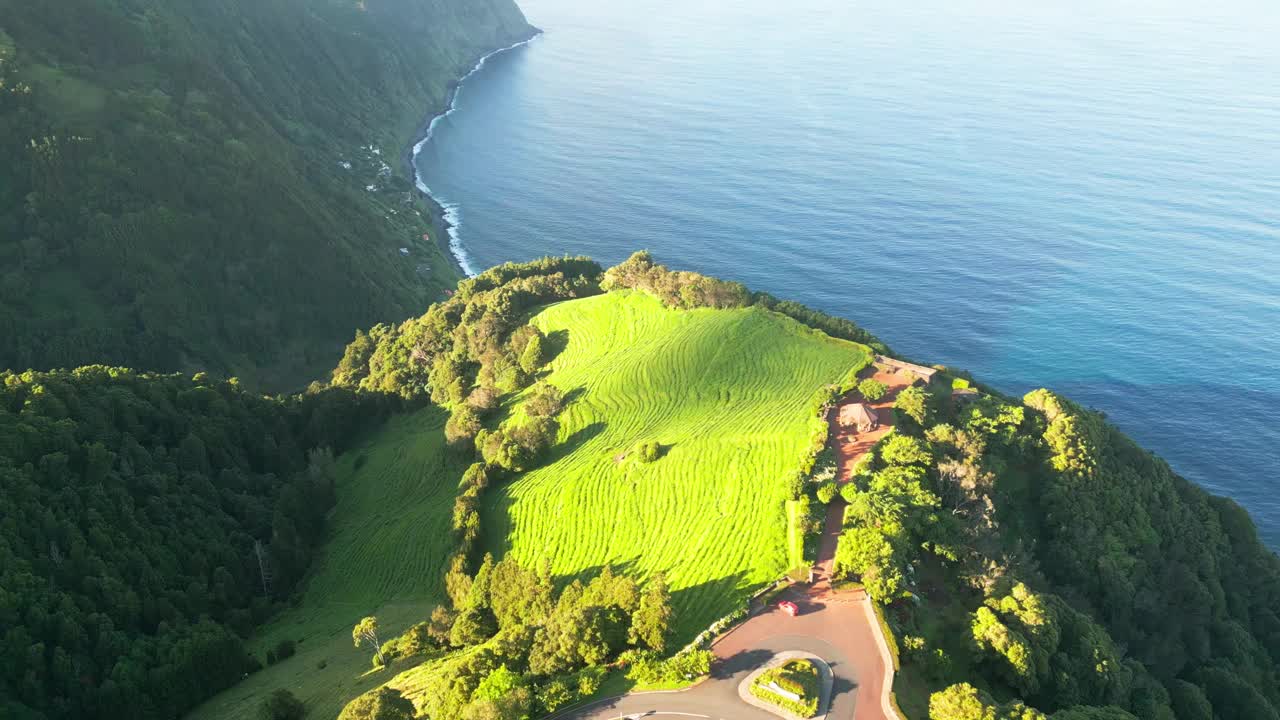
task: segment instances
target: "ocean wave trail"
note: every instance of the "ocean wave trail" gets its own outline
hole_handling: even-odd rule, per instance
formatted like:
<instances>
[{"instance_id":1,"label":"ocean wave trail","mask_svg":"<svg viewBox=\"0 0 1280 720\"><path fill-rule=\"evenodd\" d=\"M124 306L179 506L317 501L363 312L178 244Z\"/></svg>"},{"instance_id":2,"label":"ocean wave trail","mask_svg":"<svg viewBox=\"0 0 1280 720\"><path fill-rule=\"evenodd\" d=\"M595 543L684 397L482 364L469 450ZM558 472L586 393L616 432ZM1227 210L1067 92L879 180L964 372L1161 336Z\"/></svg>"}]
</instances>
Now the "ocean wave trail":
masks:
<instances>
[{"instance_id":1,"label":"ocean wave trail","mask_svg":"<svg viewBox=\"0 0 1280 720\"><path fill-rule=\"evenodd\" d=\"M442 208L445 227L449 240L449 249L459 266L468 277L475 277L478 272L460 237L461 215L459 205L433 193L422 178L417 165L417 159L423 148L432 141L439 122L455 112L457 99L463 85L470 77L483 68L488 60L497 55L528 44L541 35L541 31L529 38L489 53L480 58L473 68L459 80L450 96L446 109L432 118L422 139L413 146L411 164L416 187Z\"/></svg>"}]
</instances>

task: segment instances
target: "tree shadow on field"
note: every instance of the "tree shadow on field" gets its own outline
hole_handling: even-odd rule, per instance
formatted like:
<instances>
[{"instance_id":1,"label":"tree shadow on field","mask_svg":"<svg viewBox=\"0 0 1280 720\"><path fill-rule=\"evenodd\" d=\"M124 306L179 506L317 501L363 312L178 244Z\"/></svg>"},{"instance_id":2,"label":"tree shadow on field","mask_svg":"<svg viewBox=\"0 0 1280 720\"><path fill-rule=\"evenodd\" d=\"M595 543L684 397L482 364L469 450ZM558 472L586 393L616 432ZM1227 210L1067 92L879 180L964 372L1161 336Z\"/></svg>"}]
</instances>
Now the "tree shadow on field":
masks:
<instances>
[{"instance_id":1,"label":"tree shadow on field","mask_svg":"<svg viewBox=\"0 0 1280 720\"><path fill-rule=\"evenodd\" d=\"M586 390L584 386L578 386L565 391L564 390L563 405L566 408L570 406L584 395Z\"/></svg>"},{"instance_id":2,"label":"tree shadow on field","mask_svg":"<svg viewBox=\"0 0 1280 720\"><path fill-rule=\"evenodd\" d=\"M498 527L507 529L500 539L494 537L497 533L486 535L485 548L499 557L504 556L511 548L510 536L515 530L517 523L510 513L510 506L515 500L510 491L512 484L516 483L526 473L521 473L498 484L487 492L482 507L482 528ZM570 455L593 438L601 434L608 425L603 422L595 422L581 428L570 435L562 442L550 448L530 471L548 466ZM502 520L497 519L499 514L503 515Z\"/></svg>"},{"instance_id":3,"label":"tree shadow on field","mask_svg":"<svg viewBox=\"0 0 1280 720\"><path fill-rule=\"evenodd\" d=\"M544 462L540 463L539 467L549 465L571 454L580 448L587 442L601 434L607 426L605 422L597 421L580 428L569 436L562 442L552 447L549 451Z\"/></svg>"},{"instance_id":4,"label":"tree shadow on field","mask_svg":"<svg viewBox=\"0 0 1280 720\"><path fill-rule=\"evenodd\" d=\"M567 329L559 329L551 332L545 335L545 340L543 346L545 353L545 361L549 363L556 359L567 347L569 340L569 333Z\"/></svg>"}]
</instances>

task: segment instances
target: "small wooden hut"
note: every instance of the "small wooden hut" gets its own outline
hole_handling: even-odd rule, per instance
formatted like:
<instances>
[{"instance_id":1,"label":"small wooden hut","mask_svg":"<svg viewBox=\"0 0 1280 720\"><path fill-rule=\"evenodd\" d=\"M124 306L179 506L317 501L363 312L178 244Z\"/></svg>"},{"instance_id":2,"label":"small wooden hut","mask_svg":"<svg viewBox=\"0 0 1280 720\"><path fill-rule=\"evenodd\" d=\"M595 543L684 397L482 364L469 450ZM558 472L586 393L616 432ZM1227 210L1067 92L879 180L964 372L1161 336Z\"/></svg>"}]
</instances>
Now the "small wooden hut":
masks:
<instances>
[{"instance_id":1,"label":"small wooden hut","mask_svg":"<svg viewBox=\"0 0 1280 720\"><path fill-rule=\"evenodd\" d=\"M854 428L859 432L866 432L876 429L879 424L877 410L864 403L851 403L840 408L839 421L844 428Z\"/></svg>"}]
</instances>

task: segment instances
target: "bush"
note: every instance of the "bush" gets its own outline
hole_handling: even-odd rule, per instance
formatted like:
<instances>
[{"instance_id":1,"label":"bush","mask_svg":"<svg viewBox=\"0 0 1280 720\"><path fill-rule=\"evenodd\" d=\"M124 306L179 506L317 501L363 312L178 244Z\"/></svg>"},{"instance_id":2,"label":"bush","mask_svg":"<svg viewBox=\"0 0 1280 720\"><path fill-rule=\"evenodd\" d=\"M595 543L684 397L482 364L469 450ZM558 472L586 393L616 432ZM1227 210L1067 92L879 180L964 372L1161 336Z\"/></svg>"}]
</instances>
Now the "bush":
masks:
<instances>
[{"instance_id":1,"label":"bush","mask_svg":"<svg viewBox=\"0 0 1280 720\"><path fill-rule=\"evenodd\" d=\"M412 702L402 696L398 690L383 686L358 697L347 705L340 714L338 720L410 720L415 717L416 711Z\"/></svg>"},{"instance_id":2,"label":"bush","mask_svg":"<svg viewBox=\"0 0 1280 720\"><path fill-rule=\"evenodd\" d=\"M445 427L446 440L452 445L457 446L473 443L482 426L481 419L476 409L466 403L455 406Z\"/></svg>"},{"instance_id":3,"label":"bush","mask_svg":"<svg viewBox=\"0 0 1280 720\"><path fill-rule=\"evenodd\" d=\"M659 457L661 448L658 442L653 440L645 440L637 444L631 453L641 462L648 463L656 461Z\"/></svg>"},{"instance_id":4,"label":"bush","mask_svg":"<svg viewBox=\"0 0 1280 720\"><path fill-rule=\"evenodd\" d=\"M577 680L577 690L579 697L587 697L595 693L600 688L607 673L605 668L597 666L592 666L584 669L578 673Z\"/></svg>"},{"instance_id":5,"label":"bush","mask_svg":"<svg viewBox=\"0 0 1280 720\"><path fill-rule=\"evenodd\" d=\"M859 382L857 388L859 393L867 400L873 402L880 400L885 395L887 388L885 384L871 378L867 378Z\"/></svg>"},{"instance_id":6,"label":"bush","mask_svg":"<svg viewBox=\"0 0 1280 720\"><path fill-rule=\"evenodd\" d=\"M276 689L263 702L260 707L259 716L262 720L300 720L306 715L306 709L302 702L287 689Z\"/></svg>"},{"instance_id":7,"label":"bush","mask_svg":"<svg viewBox=\"0 0 1280 720\"><path fill-rule=\"evenodd\" d=\"M538 704L545 713L552 713L577 699L577 694L568 681L562 678L556 678L536 690L535 697Z\"/></svg>"},{"instance_id":8,"label":"bush","mask_svg":"<svg viewBox=\"0 0 1280 720\"><path fill-rule=\"evenodd\" d=\"M655 685L691 681L708 673L714 654L708 650L690 650L686 649L666 660L662 660L656 652L649 650L632 650L625 653L619 658L619 662L628 667L626 676L642 685Z\"/></svg>"},{"instance_id":9,"label":"bush","mask_svg":"<svg viewBox=\"0 0 1280 720\"><path fill-rule=\"evenodd\" d=\"M803 717L812 717L817 713L820 694L820 680L817 668L810 660L789 660L781 666L767 670L756 678L750 688L752 694L760 699ZM784 690L800 696L798 701L779 694L768 686L773 683Z\"/></svg>"},{"instance_id":10,"label":"bush","mask_svg":"<svg viewBox=\"0 0 1280 720\"><path fill-rule=\"evenodd\" d=\"M296 651L296 647L294 641L286 639L279 642L275 647L274 653L277 662L282 661L294 655Z\"/></svg>"},{"instance_id":11,"label":"bush","mask_svg":"<svg viewBox=\"0 0 1280 720\"><path fill-rule=\"evenodd\" d=\"M818 487L816 493L817 499L824 504L829 504L837 494L839 489L835 482L825 482Z\"/></svg>"}]
</instances>

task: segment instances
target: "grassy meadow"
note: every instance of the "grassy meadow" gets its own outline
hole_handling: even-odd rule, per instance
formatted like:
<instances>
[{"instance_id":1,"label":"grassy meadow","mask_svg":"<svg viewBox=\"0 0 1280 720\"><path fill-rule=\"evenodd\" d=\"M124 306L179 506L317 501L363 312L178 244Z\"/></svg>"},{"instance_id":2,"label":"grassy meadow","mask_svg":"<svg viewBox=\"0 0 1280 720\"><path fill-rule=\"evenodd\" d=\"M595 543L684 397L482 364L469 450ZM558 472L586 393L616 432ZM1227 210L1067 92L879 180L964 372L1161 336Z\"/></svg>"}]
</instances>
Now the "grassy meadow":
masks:
<instances>
[{"instance_id":1,"label":"grassy meadow","mask_svg":"<svg viewBox=\"0 0 1280 720\"><path fill-rule=\"evenodd\" d=\"M642 293L618 292L548 306L530 320L564 348L549 366L546 379L571 397L561 419L560 443L543 466L488 491L482 525L488 548L497 556L509 551L530 564L548 557L557 576L590 574L606 563L638 575L667 572L677 613L677 640L682 643L732 607L732 601L788 570L786 480L802 462L816 424L807 407L815 391L871 359L863 346L827 337L779 314L757 309L674 311ZM660 459L646 464L625 454L642 440L656 440L663 447Z\"/></svg>"},{"instance_id":2,"label":"grassy meadow","mask_svg":"<svg viewBox=\"0 0 1280 720\"><path fill-rule=\"evenodd\" d=\"M306 584L301 603L261 630L254 641L254 651L261 659L268 648L287 638L298 643L296 656L260 671L199 707L189 716L189 720L238 720L257 717L259 703L275 688L288 688L307 704L310 717L325 720L336 717L348 700L389 680L393 671L370 672L370 651L353 648L350 628L366 614L379 617L385 641L426 616L444 596L442 585L445 558L453 546L449 526L453 498L464 466L456 464L444 450L444 411L430 408L393 420L364 445L339 458L338 503L331 518L331 535Z\"/></svg>"}]
</instances>

